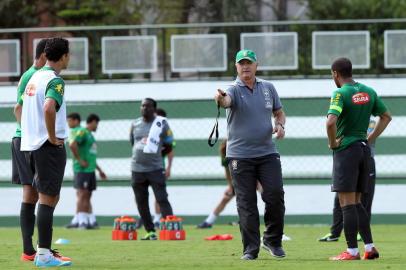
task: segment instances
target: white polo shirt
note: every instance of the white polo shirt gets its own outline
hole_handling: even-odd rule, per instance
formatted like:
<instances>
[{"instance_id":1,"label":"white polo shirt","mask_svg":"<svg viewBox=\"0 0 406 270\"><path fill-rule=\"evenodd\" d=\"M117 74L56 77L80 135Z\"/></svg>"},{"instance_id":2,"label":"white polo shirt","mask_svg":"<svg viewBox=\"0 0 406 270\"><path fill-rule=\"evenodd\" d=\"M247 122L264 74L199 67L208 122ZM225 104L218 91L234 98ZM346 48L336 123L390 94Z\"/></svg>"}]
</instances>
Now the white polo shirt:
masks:
<instances>
[{"instance_id":1,"label":"white polo shirt","mask_svg":"<svg viewBox=\"0 0 406 270\"><path fill-rule=\"evenodd\" d=\"M56 138L65 139L68 137L68 128L66 118L66 105L64 101L64 81L55 72L51 67L45 66L34 74L29 81L25 89L24 96L24 102L21 121L21 131L22 135L21 144L21 151L33 151L39 149L48 139L48 134L45 122L44 111L44 106L46 98L51 98L55 100L57 104L57 110L55 122L55 128Z\"/></svg>"}]
</instances>

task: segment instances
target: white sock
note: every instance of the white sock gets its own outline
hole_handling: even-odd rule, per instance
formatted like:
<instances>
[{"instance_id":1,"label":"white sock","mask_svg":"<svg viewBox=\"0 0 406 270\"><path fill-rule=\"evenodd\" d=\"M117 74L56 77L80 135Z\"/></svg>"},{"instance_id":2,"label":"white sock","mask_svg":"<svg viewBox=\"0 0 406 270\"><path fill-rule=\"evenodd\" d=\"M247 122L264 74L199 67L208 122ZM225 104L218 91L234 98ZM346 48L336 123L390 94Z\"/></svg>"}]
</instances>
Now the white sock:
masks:
<instances>
[{"instance_id":1,"label":"white sock","mask_svg":"<svg viewBox=\"0 0 406 270\"><path fill-rule=\"evenodd\" d=\"M359 252L358 248L347 248L347 251L350 255L355 256L359 254Z\"/></svg>"},{"instance_id":2,"label":"white sock","mask_svg":"<svg viewBox=\"0 0 406 270\"><path fill-rule=\"evenodd\" d=\"M37 248L37 251L38 259L45 262L46 261L48 261L52 255L49 249L45 248Z\"/></svg>"},{"instance_id":3,"label":"white sock","mask_svg":"<svg viewBox=\"0 0 406 270\"><path fill-rule=\"evenodd\" d=\"M374 247L374 244L372 243L368 244L365 244L365 251L367 252L371 252L373 247Z\"/></svg>"},{"instance_id":4,"label":"white sock","mask_svg":"<svg viewBox=\"0 0 406 270\"><path fill-rule=\"evenodd\" d=\"M205 222L206 222L210 224L214 224L217 218L217 217L218 216L213 213L212 213L206 218Z\"/></svg>"},{"instance_id":5,"label":"white sock","mask_svg":"<svg viewBox=\"0 0 406 270\"><path fill-rule=\"evenodd\" d=\"M71 224L77 224L78 222L78 214L76 213L72 219L71 222Z\"/></svg>"},{"instance_id":6,"label":"white sock","mask_svg":"<svg viewBox=\"0 0 406 270\"><path fill-rule=\"evenodd\" d=\"M87 217L88 216L89 223L92 224L96 223L96 216L92 213L88 213Z\"/></svg>"},{"instance_id":7,"label":"white sock","mask_svg":"<svg viewBox=\"0 0 406 270\"><path fill-rule=\"evenodd\" d=\"M78 215L78 221L79 225L83 224L87 225L85 224L88 224L88 220L87 213L85 212L79 212Z\"/></svg>"},{"instance_id":8,"label":"white sock","mask_svg":"<svg viewBox=\"0 0 406 270\"><path fill-rule=\"evenodd\" d=\"M162 214L161 213L157 214L157 212L154 216L153 224L154 223L160 222L160 220L162 216Z\"/></svg>"}]
</instances>

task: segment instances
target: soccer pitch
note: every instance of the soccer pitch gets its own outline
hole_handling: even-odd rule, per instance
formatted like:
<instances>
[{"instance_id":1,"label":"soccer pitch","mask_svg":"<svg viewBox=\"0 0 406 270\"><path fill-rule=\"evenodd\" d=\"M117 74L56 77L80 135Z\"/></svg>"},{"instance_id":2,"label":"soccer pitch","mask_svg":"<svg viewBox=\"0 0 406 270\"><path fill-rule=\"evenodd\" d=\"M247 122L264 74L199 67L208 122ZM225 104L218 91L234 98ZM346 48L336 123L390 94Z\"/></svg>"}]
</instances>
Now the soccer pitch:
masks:
<instances>
[{"instance_id":1,"label":"soccer pitch","mask_svg":"<svg viewBox=\"0 0 406 270\"><path fill-rule=\"evenodd\" d=\"M345 249L345 242L342 237L339 242L325 243L316 242L317 238L328 232L328 226L285 226L285 232L293 239L284 243L284 247L288 257L281 259L275 259L261 249L258 260L252 261L240 261L242 246L238 226L218 225L212 229L204 230L199 230L192 226L186 226L187 240L183 241L111 241L111 227L103 227L99 230L70 230L60 227L54 227L54 241L59 238L65 238L71 240L69 245L53 245L53 248L58 248L62 254L73 259L72 269L168 269L194 270L203 269L273 269L284 270L349 269L371 270L386 269L406 269L406 255L402 252L406 241L405 226L399 225L380 225L372 226L375 242L381 254L381 258L374 261L354 261L338 262L328 261L329 256L336 255ZM0 228L0 269L34 269L33 263L20 262L21 244L19 228ZM230 241L208 241L202 240L206 235L230 233L235 237ZM138 237L143 235L144 231L140 229ZM362 253L364 248L360 245Z\"/></svg>"}]
</instances>

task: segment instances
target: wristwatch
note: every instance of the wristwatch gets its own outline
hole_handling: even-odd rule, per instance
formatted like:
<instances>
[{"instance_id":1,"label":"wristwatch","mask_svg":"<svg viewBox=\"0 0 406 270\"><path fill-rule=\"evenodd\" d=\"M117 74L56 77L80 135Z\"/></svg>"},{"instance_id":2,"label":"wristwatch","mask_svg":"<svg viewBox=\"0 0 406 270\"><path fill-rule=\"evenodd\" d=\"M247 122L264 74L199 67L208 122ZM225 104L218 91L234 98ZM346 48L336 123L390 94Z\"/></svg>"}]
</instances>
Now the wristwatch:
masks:
<instances>
[{"instance_id":1,"label":"wristwatch","mask_svg":"<svg viewBox=\"0 0 406 270\"><path fill-rule=\"evenodd\" d=\"M283 124L279 123L276 124L281 126L284 131L285 129L285 128Z\"/></svg>"}]
</instances>

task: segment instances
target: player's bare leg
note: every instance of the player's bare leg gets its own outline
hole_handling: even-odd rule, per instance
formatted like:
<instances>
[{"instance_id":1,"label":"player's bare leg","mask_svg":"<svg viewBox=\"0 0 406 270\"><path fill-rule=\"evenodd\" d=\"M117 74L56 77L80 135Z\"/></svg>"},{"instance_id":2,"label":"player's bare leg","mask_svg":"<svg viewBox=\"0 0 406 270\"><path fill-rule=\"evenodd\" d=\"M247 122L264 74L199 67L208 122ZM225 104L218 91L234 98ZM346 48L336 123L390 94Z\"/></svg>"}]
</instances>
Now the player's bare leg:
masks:
<instances>
[{"instance_id":1,"label":"player's bare leg","mask_svg":"<svg viewBox=\"0 0 406 270\"><path fill-rule=\"evenodd\" d=\"M89 223L88 219L88 215L90 207L89 208L90 202L90 195L88 190L84 189L78 189L77 196L78 200L77 202L78 220L79 228L83 229L87 228Z\"/></svg>"},{"instance_id":2,"label":"player's bare leg","mask_svg":"<svg viewBox=\"0 0 406 270\"><path fill-rule=\"evenodd\" d=\"M154 207L155 205L155 213L153 221L155 228L159 228L160 222L160 220L162 216L160 207L157 201L155 199Z\"/></svg>"},{"instance_id":3,"label":"player's bare leg","mask_svg":"<svg viewBox=\"0 0 406 270\"><path fill-rule=\"evenodd\" d=\"M88 205L89 203L88 212L88 218L89 222L88 229L98 229L99 227L98 223L97 222L96 217L93 212L93 206L92 208L91 198L93 193L90 190L89 193L89 200Z\"/></svg>"}]
</instances>

